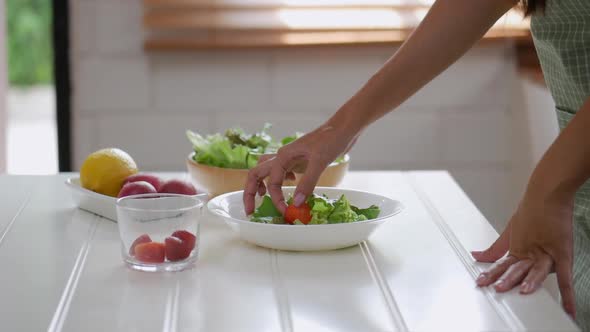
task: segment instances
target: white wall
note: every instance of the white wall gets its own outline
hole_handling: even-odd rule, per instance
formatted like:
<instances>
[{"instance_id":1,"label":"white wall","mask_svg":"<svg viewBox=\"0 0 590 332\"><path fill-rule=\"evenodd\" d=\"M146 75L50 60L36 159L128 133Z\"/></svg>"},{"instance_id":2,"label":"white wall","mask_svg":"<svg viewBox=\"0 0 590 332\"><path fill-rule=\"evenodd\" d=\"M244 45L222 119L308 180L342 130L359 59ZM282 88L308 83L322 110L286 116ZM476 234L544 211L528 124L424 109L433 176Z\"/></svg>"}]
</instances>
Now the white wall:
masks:
<instances>
[{"instance_id":1,"label":"white wall","mask_svg":"<svg viewBox=\"0 0 590 332\"><path fill-rule=\"evenodd\" d=\"M184 136L185 128L210 133L238 124L249 130L259 128L265 120L275 123L275 134L280 135L317 126L341 105L396 50L390 47L319 48L245 51L211 51L147 54L142 51L141 0L71 0L72 20L74 158L76 169L87 154L101 147L119 146L132 154L144 170L183 170L185 157L191 149ZM449 169L486 215L500 227L511 211L513 203L510 198L513 169L511 146L514 139L521 139L524 134L513 130L512 92L518 84L511 45L498 43L478 46L399 109L376 124L361 138L352 152L353 167L357 169Z\"/></svg>"},{"instance_id":2,"label":"white wall","mask_svg":"<svg viewBox=\"0 0 590 332\"><path fill-rule=\"evenodd\" d=\"M545 152L558 135L559 131L555 109L555 104L547 87L524 75L519 78L517 87L513 96L512 111L514 115L513 132L520 133L519 139L513 139L512 151L513 169L512 194L511 200L516 204L524 193L529 178L537 164Z\"/></svg>"},{"instance_id":3,"label":"white wall","mask_svg":"<svg viewBox=\"0 0 590 332\"><path fill-rule=\"evenodd\" d=\"M559 132L559 128L557 120L557 115L555 111L555 104L553 99L546 87L530 79L522 78L520 81L524 96L523 100L525 104L525 110L526 118L523 122L528 128L529 137L526 141L530 142L530 146L528 150L530 151L530 161L532 167L540 160L542 156L557 136Z\"/></svg>"},{"instance_id":4,"label":"white wall","mask_svg":"<svg viewBox=\"0 0 590 332\"><path fill-rule=\"evenodd\" d=\"M6 43L5 28L5 5L4 0L0 0L0 173L5 172L6 162L6 125L7 121L6 110L7 74L6 56L5 47Z\"/></svg>"}]
</instances>

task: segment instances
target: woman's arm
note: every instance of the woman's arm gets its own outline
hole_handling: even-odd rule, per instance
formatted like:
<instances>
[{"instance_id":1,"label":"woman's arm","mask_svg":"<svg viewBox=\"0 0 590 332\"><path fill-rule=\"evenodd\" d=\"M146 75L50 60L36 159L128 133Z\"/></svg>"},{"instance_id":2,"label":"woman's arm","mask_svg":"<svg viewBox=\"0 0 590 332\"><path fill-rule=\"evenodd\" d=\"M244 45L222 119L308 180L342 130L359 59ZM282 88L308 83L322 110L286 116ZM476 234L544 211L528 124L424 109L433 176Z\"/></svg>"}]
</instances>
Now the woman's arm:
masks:
<instances>
[{"instance_id":1,"label":"woman's arm","mask_svg":"<svg viewBox=\"0 0 590 332\"><path fill-rule=\"evenodd\" d=\"M323 125L296 141L282 148L275 157L262 163L250 171L244 194L245 213L253 213L255 195L265 193L267 189L262 180L269 176L268 190L275 204L280 211L284 211L286 207L281 188L285 175L294 169L306 169L295 193L295 204L301 203L312 191L321 173L328 164L350 147L363 129L371 123L403 102L465 53L506 12L516 4L517 0L437 0L422 22L395 54L368 82Z\"/></svg>"},{"instance_id":2,"label":"woman's arm","mask_svg":"<svg viewBox=\"0 0 590 332\"><path fill-rule=\"evenodd\" d=\"M528 191L532 191L540 193L549 197L555 197L572 198L575 193L584 182L590 178L590 98L588 98L569 124L561 133L542 158L535 169L528 184Z\"/></svg>"},{"instance_id":3,"label":"woman's arm","mask_svg":"<svg viewBox=\"0 0 590 332\"><path fill-rule=\"evenodd\" d=\"M564 307L569 314L575 316L575 305L572 281L573 246L572 231L573 204L575 194L581 185L590 178L590 98L588 98L571 122L561 133L545 154L533 172L522 201L517 211L510 221L507 228L491 247L485 251L472 253L475 259L485 262L497 262L494 266L480 276L477 281L478 285L485 286L495 283L497 291L507 291L519 285L522 293L530 293L539 288L549 272L555 270ZM507 251L511 251L509 255L503 258Z\"/></svg>"},{"instance_id":4,"label":"woman's arm","mask_svg":"<svg viewBox=\"0 0 590 332\"><path fill-rule=\"evenodd\" d=\"M518 2L514 0L437 0L422 22L395 54L332 118L329 122L335 122L357 132L399 105L457 60L483 36L499 18L514 6Z\"/></svg>"}]
</instances>

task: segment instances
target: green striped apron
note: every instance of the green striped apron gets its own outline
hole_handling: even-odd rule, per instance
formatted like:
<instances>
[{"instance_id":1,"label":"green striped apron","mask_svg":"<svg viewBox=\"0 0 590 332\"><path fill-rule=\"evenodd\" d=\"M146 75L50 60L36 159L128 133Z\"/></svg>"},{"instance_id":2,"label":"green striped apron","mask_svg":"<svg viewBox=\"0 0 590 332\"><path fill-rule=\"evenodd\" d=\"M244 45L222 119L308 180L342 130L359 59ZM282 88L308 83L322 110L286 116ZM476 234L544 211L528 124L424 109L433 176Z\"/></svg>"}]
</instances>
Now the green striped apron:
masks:
<instances>
[{"instance_id":1,"label":"green striped apron","mask_svg":"<svg viewBox=\"0 0 590 332\"><path fill-rule=\"evenodd\" d=\"M545 13L539 13L534 15L531 20L531 28L536 49L540 60L547 85L555 101L559 125L562 130L566 126L590 95L590 0L547 0L547 7ZM574 214L574 260L573 277L576 296L577 320L578 325L585 331L590 331L590 180L579 189L576 196Z\"/></svg>"}]
</instances>

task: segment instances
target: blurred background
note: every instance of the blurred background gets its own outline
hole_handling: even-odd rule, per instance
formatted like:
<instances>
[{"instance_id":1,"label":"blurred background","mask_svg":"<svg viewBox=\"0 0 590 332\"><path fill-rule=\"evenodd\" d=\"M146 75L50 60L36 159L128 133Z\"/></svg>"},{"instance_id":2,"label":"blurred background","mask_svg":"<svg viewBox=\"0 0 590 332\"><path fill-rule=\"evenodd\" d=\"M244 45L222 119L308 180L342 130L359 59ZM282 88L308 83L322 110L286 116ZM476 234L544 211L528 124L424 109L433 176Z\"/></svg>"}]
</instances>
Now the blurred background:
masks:
<instances>
[{"instance_id":1,"label":"blurred background","mask_svg":"<svg viewBox=\"0 0 590 332\"><path fill-rule=\"evenodd\" d=\"M13 174L52 174L58 171L57 152L57 136L55 110L55 95L53 83L52 5L50 0L6 0L6 43L8 71L8 88L6 92L6 170Z\"/></svg>"},{"instance_id":2,"label":"blurred background","mask_svg":"<svg viewBox=\"0 0 590 332\"><path fill-rule=\"evenodd\" d=\"M424 16L432 0L325 1L289 0L4 0L5 33L0 29L0 40L5 47L8 88L0 90L6 101L0 131L5 131L4 143L0 137L0 162L10 174L51 174L58 171L58 147L62 158L62 171L77 170L87 154L103 147L120 147L132 155L144 171L185 171L184 160L192 148L183 134L187 128L207 135L238 125L248 131L260 129L265 121L275 124L271 133L280 136L312 129L330 116L390 57ZM515 206L533 166L558 132L550 94L544 86L526 23L516 11L500 19L495 28L463 58L399 108L368 129L351 152L353 170L448 169L490 221L500 230ZM57 113L72 121L62 125L59 148L57 143ZM66 77L72 85L62 85L56 98L54 77ZM60 45L62 67L54 68L54 45ZM70 107L56 108L56 99L71 101ZM68 29L52 37L56 24Z\"/></svg>"}]
</instances>

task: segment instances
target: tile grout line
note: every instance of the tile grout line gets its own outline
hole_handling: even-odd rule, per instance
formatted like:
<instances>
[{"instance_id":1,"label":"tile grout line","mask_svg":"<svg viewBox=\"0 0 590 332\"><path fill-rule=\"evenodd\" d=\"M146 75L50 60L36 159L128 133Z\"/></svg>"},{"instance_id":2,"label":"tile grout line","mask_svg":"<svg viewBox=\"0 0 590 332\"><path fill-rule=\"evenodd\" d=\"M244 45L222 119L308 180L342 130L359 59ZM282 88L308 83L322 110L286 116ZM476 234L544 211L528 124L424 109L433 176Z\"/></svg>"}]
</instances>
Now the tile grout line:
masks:
<instances>
[{"instance_id":1,"label":"tile grout line","mask_svg":"<svg viewBox=\"0 0 590 332\"><path fill-rule=\"evenodd\" d=\"M274 287L275 298L276 298L281 328L282 332L293 332L293 323L291 317L290 311L290 307L287 295L283 285L279 267L278 262L278 250L274 249L270 249L269 252L271 262L271 266L272 280Z\"/></svg>"},{"instance_id":2,"label":"tile grout line","mask_svg":"<svg viewBox=\"0 0 590 332\"><path fill-rule=\"evenodd\" d=\"M465 268L474 280L475 280L481 271L473 264L473 261L467 251L463 246L450 227L443 218L430 200L415 180L413 175L407 172L403 172L403 177L416 194L419 199L423 204L434 222L453 250L458 257ZM500 301L494 296L494 292L488 287L483 287L482 290L488 301L502 320L507 324L511 331L525 331L526 329L521 321L512 310L508 307L504 301Z\"/></svg>"},{"instance_id":3,"label":"tile grout line","mask_svg":"<svg viewBox=\"0 0 590 332\"><path fill-rule=\"evenodd\" d=\"M385 302L393 324L397 331L401 331L404 332L409 330L403 316L400 311L394 296L390 288L384 279L382 274L375 261L370 248L367 242L363 241L359 246L372 278L377 285Z\"/></svg>"},{"instance_id":4,"label":"tile grout line","mask_svg":"<svg viewBox=\"0 0 590 332\"><path fill-rule=\"evenodd\" d=\"M69 278L67 282L47 332L61 331L69 310L70 305L76 290L80 277L85 266L86 260L91 246L91 242L94 237L97 228L101 218L95 215L93 221L89 228L86 240L83 246L81 247L75 263Z\"/></svg>"}]
</instances>

